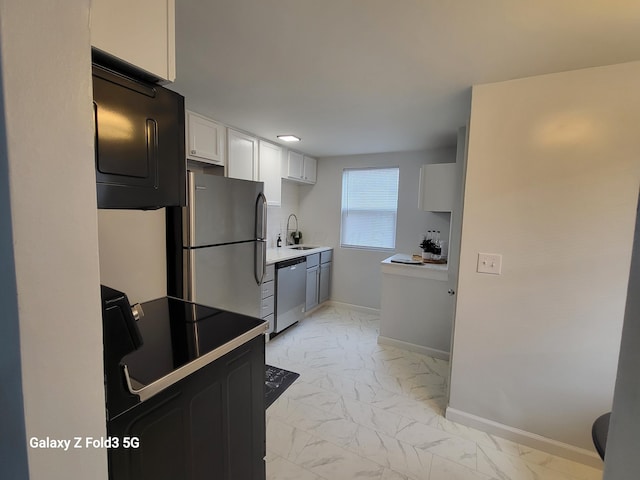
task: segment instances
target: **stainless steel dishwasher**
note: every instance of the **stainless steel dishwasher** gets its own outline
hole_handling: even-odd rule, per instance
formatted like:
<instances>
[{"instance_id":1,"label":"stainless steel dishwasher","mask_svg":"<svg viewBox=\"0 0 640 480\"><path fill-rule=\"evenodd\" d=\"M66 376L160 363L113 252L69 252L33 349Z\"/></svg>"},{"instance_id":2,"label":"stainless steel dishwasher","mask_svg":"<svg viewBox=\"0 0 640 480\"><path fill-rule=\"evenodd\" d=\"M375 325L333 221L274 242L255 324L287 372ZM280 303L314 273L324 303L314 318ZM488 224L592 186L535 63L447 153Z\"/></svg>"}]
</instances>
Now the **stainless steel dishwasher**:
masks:
<instances>
[{"instance_id":1,"label":"stainless steel dishwasher","mask_svg":"<svg viewBox=\"0 0 640 480\"><path fill-rule=\"evenodd\" d=\"M279 333L285 329L303 318L306 299L306 257L299 257L292 259L276 263L276 306L275 333Z\"/></svg>"}]
</instances>

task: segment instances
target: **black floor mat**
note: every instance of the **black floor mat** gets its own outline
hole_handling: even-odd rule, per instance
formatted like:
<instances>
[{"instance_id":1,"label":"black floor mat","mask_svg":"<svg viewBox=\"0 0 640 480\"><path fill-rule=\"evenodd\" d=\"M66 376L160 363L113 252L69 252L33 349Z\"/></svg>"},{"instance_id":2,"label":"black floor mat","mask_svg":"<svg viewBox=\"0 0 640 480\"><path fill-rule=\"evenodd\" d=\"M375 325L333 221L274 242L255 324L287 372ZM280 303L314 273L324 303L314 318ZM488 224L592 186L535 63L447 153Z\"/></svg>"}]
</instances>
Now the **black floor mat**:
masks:
<instances>
[{"instance_id":1,"label":"black floor mat","mask_svg":"<svg viewBox=\"0 0 640 480\"><path fill-rule=\"evenodd\" d=\"M265 378L265 391L266 409L293 383L299 376L298 373L291 372L277 367L266 365Z\"/></svg>"}]
</instances>

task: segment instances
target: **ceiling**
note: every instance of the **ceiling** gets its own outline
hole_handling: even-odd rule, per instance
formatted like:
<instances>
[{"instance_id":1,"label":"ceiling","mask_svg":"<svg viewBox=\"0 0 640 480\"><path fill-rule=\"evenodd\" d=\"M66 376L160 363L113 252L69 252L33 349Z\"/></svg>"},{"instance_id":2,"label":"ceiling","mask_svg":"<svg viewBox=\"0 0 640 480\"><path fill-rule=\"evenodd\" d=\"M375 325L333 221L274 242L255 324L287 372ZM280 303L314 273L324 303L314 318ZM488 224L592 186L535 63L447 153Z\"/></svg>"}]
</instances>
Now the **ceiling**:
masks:
<instances>
[{"instance_id":1,"label":"ceiling","mask_svg":"<svg viewBox=\"0 0 640 480\"><path fill-rule=\"evenodd\" d=\"M177 80L171 88L185 95L188 108L277 143L277 134L295 134L303 139L293 148L319 157L378 152L419 150L454 145L457 127L467 122L472 85L640 59L640 1L634 0L181 0L176 1L176 34Z\"/></svg>"}]
</instances>

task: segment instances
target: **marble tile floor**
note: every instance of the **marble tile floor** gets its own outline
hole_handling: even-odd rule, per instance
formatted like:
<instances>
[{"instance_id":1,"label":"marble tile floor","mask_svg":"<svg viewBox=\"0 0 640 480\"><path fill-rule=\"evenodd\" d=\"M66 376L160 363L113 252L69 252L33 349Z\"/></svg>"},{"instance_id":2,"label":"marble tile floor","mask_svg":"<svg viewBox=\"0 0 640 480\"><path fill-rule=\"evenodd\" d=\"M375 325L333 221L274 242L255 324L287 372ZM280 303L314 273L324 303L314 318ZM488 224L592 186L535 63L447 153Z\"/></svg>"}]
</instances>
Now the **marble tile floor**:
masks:
<instances>
[{"instance_id":1,"label":"marble tile floor","mask_svg":"<svg viewBox=\"0 0 640 480\"><path fill-rule=\"evenodd\" d=\"M396 348L377 344L379 318L375 315L340 307L329 306L322 308L267 343L266 363L300 373L300 378L266 411L267 433L267 480L278 480L601 480L602 471L520 445L498 437L448 421L443 417L449 362Z\"/></svg>"}]
</instances>

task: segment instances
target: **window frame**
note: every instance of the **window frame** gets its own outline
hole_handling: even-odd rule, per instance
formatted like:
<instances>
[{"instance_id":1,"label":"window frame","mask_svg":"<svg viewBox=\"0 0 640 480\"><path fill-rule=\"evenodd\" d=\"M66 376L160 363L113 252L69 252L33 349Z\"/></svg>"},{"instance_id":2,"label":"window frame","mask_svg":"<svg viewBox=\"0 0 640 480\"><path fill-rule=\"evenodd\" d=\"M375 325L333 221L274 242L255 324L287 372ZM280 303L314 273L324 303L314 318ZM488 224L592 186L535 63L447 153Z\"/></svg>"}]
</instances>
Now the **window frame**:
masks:
<instances>
[{"instance_id":1,"label":"window frame","mask_svg":"<svg viewBox=\"0 0 640 480\"><path fill-rule=\"evenodd\" d=\"M345 167L342 172L341 187L340 225L340 247L349 249L364 250L383 252L391 252L395 251L397 239L398 210L400 190L400 170L399 166L373 166L369 167ZM349 194L345 191L345 179L347 172L364 171L370 171L372 170L388 170L397 172L397 182L395 192L395 210L393 210L392 246L386 247L370 245L361 245L346 243L344 238L345 232L345 211L350 211L344 207L345 196ZM370 209L370 213L381 212L385 212L385 210L378 209Z\"/></svg>"}]
</instances>

